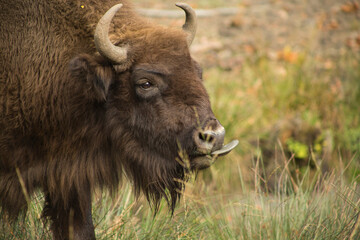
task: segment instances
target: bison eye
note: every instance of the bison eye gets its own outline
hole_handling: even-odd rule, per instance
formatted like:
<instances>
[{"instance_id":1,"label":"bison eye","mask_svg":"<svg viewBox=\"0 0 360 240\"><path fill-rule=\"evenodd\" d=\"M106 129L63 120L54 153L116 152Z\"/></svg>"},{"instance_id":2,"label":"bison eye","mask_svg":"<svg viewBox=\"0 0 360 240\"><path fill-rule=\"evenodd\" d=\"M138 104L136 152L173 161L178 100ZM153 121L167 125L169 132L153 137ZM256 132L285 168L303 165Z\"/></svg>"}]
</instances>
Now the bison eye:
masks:
<instances>
[{"instance_id":1,"label":"bison eye","mask_svg":"<svg viewBox=\"0 0 360 240\"><path fill-rule=\"evenodd\" d=\"M138 96L139 97L143 99L149 99L156 96L160 93L157 83L155 80L151 80L147 78L142 78L138 80L137 80L135 84L135 91Z\"/></svg>"},{"instance_id":2,"label":"bison eye","mask_svg":"<svg viewBox=\"0 0 360 240\"><path fill-rule=\"evenodd\" d=\"M152 85L149 81L145 81L147 82L142 83L139 85L142 89L147 90L152 87Z\"/></svg>"},{"instance_id":3,"label":"bison eye","mask_svg":"<svg viewBox=\"0 0 360 240\"><path fill-rule=\"evenodd\" d=\"M136 86L140 89L144 90L148 90L153 87L154 87L154 85L149 79L143 78L141 79L136 82Z\"/></svg>"}]
</instances>

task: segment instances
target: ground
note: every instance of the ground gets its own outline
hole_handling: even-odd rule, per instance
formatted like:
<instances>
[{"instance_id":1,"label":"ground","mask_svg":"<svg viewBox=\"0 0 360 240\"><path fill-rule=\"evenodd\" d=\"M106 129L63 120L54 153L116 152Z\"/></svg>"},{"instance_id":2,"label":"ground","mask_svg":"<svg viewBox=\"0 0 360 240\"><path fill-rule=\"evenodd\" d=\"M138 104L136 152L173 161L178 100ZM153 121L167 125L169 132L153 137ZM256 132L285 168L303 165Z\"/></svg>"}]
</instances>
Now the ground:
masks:
<instances>
[{"instance_id":1,"label":"ground","mask_svg":"<svg viewBox=\"0 0 360 240\"><path fill-rule=\"evenodd\" d=\"M239 67L245 58L260 54L275 60L281 58L291 61L295 60L298 54L305 51L310 52L322 62L324 68L330 68L335 64L332 59L342 54L350 48L354 51L360 51L360 1L336 0L321 0L311 1L295 0L291 1L271 0L255 0L249 1L234 0L230 1L186 1L196 9L231 8L237 11L237 15L227 16L213 16L199 18L198 31L192 50L195 57L205 66L221 66L226 69ZM144 8L175 9L171 1L152 1L150 5L144 1L136 0L136 6ZM156 21L169 25L181 25L182 19L164 19Z\"/></svg>"}]
</instances>

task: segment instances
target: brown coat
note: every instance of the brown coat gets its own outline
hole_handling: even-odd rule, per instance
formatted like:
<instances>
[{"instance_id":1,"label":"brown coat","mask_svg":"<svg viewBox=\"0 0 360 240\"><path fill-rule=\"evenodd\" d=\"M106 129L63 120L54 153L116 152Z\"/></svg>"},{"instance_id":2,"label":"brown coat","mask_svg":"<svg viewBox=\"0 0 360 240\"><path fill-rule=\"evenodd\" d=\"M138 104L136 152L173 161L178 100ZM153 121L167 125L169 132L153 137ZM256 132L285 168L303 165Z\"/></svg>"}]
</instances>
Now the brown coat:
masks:
<instances>
[{"instance_id":1,"label":"brown coat","mask_svg":"<svg viewBox=\"0 0 360 240\"><path fill-rule=\"evenodd\" d=\"M194 134L200 126L214 127L219 125L211 110L208 96L202 82L201 71L198 65L190 56L185 33L179 29L170 29L153 25L136 15L127 1L121 1L124 5L112 21L109 37L117 46L129 46L127 66L118 66L97 53L93 39L95 26L104 13L119 0L102 1L94 0L79 1L51 0L42 1L24 0L0 0L0 207L9 216L16 217L27 205L19 178L23 180L30 196L38 187L47 195L43 216L51 219L55 239L67 239L70 209L76 210L74 222L76 239L94 238L91 216L91 192L96 187L116 189L124 173L134 184L136 195L143 191L156 210L161 198L165 197L173 210L179 195L178 189L183 185L175 179L183 179L188 168L179 163L179 147L190 155L198 149L193 140ZM147 85L150 80L150 91ZM20 177L15 170L19 169Z\"/></svg>"}]
</instances>

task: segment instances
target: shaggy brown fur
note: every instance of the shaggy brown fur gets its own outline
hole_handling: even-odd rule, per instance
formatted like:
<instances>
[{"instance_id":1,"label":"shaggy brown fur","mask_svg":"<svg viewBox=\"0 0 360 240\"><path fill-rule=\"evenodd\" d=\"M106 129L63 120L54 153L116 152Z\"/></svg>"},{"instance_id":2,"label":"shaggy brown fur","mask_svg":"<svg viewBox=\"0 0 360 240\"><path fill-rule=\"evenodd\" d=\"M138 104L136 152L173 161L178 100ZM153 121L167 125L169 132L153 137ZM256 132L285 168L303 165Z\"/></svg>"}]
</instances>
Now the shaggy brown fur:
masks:
<instances>
[{"instance_id":1,"label":"shaggy brown fur","mask_svg":"<svg viewBox=\"0 0 360 240\"><path fill-rule=\"evenodd\" d=\"M109 35L115 44L129 46L130 65L125 69L113 65L97 53L93 40L94 29L99 19L110 7L120 2L116 0L101 1L97 0L70 1L60 0L35 1L31 0L0 0L0 204L5 214L15 218L28 206L19 179L23 179L29 196L38 188L45 192L46 200L43 215L53 221L51 227L55 239L68 239L69 217L74 213L74 239L94 239L94 230L91 218L91 193L95 187L116 189L123 173L132 181L137 195L142 190L156 209L161 198L165 197L173 209L178 198L181 185L176 179L183 179L187 170L175 160L178 156L179 146L191 155L195 148L191 135L199 125L214 125L218 124L210 108L208 96L203 86L199 67L190 57L185 32L152 25L135 15L127 1L121 1L124 5L114 19ZM149 93L144 92L138 82L147 78L158 87ZM16 169L19 169L21 177L17 176Z\"/></svg>"}]
</instances>

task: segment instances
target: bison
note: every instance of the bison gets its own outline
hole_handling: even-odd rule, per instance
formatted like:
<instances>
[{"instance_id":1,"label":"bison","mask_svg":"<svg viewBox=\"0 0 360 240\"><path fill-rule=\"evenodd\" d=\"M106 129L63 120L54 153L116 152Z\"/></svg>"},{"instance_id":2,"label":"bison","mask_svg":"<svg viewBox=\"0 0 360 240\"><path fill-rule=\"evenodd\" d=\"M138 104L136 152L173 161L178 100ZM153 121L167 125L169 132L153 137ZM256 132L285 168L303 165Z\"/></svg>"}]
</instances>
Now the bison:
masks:
<instances>
[{"instance_id":1,"label":"bison","mask_svg":"<svg viewBox=\"0 0 360 240\"><path fill-rule=\"evenodd\" d=\"M183 30L157 26L137 15L128 1L75 0L71 1L49 0L0 0L0 203L2 215L9 219L16 219L27 207L26 197L40 189L45 195L43 217L50 220L50 226L54 239L69 239L69 232L73 233L71 239L95 239L91 213L91 196L95 188L116 190L124 175L133 183L136 195L143 192L156 212L161 197L166 199L172 211L180 196L179 190L187 172L209 167L216 157L227 154L237 145L236 140L223 147L225 131L212 112L208 95L203 85L202 71L197 62L190 56L189 48L196 31L196 18L194 10L186 4L176 4L187 13Z\"/></svg>"}]
</instances>

